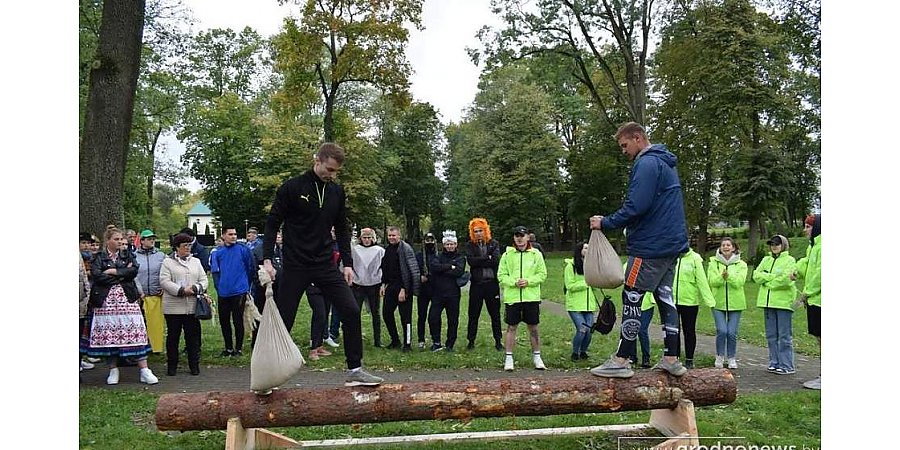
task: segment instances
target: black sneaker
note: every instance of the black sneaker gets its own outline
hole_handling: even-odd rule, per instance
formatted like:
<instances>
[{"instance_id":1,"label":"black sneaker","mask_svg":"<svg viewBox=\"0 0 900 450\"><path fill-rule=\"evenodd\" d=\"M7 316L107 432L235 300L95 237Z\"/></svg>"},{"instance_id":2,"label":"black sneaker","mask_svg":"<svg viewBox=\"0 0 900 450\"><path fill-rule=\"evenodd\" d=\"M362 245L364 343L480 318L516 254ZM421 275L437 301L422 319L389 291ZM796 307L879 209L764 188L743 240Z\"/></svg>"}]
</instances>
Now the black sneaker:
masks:
<instances>
[{"instance_id":1,"label":"black sneaker","mask_svg":"<svg viewBox=\"0 0 900 450\"><path fill-rule=\"evenodd\" d=\"M684 366L685 368L689 369L693 369L694 367L693 359L685 359Z\"/></svg>"},{"instance_id":2,"label":"black sneaker","mask_svg":"<svg viewBox=\"0 0 900 450\"><path fill-rule=\"evenodd\" d=\"M496 342L495 345L495 349L499 351L503 351L505 349L503 344L499 342Z\"/></svg>"},{"instance_id":3,"label":"black sneaker","mask_svg":"<svg viewBox=\"0 0 900 450\"><path fill-rule=\"evenodd\" d=\"M242 351L240 350L236 350L230 355L233 357L238 357L242 356Z\"/></svg>"},{"instance_id":4,"label":"black sneaker","mask_svg":"<svg viewBox=\"0 0 900 450\"><path fill-rule=\"evenodd\" d=\"M406 344L408 345L403 345L402 350L402 352L407 353L407 352L411 352L412 347L410 346L412 345Z\"/></svg>"},{"instance_id":5,"label":"black sneaker","mask_svg":"<svg viewBox=\"0 0 900 450\"><path fill-rule=\"evenodd\" d=\"M444 347L441 344L437 343L433 343L430 349L433 352L437 352L443 350Z\"/></svg>"},{"instance_id":6,"label":"black sneaker","mask_svg":"<svg viewBox=\"0 0 900 450\"><path fill-rule=\"evenodd\" d=\"M579 361L581 359L579 354L577 353L572 353L571 356L571 360L575 362Z\"/></svg>"},{"instance_id":7,"label":"black sneaker","mask_svg":"<svg viewBox=\"0 0 900 450\"><path fill-rule=\"evenodd\" d=\"M466 347L467 350L473 350L475 347L474 341L468 341L468 343Z\"/></svg>"},{"instance_id":8,"label":"black sneaker","mask_svg":"<svg viewBox=\"0 0 900 450\"><path fill-rule=\"evenodd\" d=\"M229 357L233 355L233 350L230 350L226 349L221 352L219 356L222 357Z\"/></svg>"},{"instance_id":9,"label":"black sneaker","mask_svg":"<svg viewBox=\"0 0 900 450\"><path fill-rule=\"evenodd\" d=\"M589 355L585 352L581 352L579 355L579 359L584 360L585 360L589 359Z\"/></svg>"},{"instance_id":10,"label":"black sneaker","mask_svg":"<svg viewBox=\"0 0 900 450\"><path fill-rule=\"evenodd\" d=\"M401 347L401 345L400 343L396 341L393 341L385 348L390 349L397 349Z\"/></svg>"},{"instance_id":11,"label":"black sneaker","mask_svg":"<svg viewBox=\"0 0 900 450\"><path fill-rule=\"evenodd\" d=\"M447 346L443 349L447 352L451 352L450 353L454 352L454 350L452 346Z\"/></svg>"}]
</instances>

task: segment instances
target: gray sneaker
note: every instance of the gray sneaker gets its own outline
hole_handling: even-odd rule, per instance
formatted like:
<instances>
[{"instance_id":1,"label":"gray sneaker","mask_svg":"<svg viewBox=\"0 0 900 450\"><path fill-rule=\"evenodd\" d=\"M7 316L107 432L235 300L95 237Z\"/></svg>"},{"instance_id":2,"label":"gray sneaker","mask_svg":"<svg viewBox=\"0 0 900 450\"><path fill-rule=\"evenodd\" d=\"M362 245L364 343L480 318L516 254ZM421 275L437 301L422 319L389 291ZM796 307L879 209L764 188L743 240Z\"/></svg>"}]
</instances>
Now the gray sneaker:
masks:
<instances>
[{"instance_id":1,"label":"gray sneaker","mask_svg":"<svg viewBox=\"0 0 900 450\"><path fill-rule=\"evenodd\" d=\"M370 374L361 369L348 372L345 382L345 386L351 387L354 386L376 386L380 384L384 381L383 378L376 376Z\"/></svg>"},{"instance_id":2,"label":"gray sneaker","mask_svg":"<svg viewBox=\"0 0 900 450\"><path fill-rule=\"evenodd\" d=\"M614 355L601 365L590 370L591 374L601 377L620 378L629 378L633 376L634 372L631 368L630 363L626 358L623 363L619 363L615 355Z\"/></svg>"},{"instance_id":3,"label":"gray sneaker","mask_svg":"<svg viewBox=\"0 0 900 450\"><path fill-rule=\"evenodd\" d=\"M665 371L674 376L681 376L685 374L689 370L683 366L680 361L676 360L677 361L671 363L667 361L664 356L653 368L655 370L660 370Z\"/></svg>"}]
</instances>

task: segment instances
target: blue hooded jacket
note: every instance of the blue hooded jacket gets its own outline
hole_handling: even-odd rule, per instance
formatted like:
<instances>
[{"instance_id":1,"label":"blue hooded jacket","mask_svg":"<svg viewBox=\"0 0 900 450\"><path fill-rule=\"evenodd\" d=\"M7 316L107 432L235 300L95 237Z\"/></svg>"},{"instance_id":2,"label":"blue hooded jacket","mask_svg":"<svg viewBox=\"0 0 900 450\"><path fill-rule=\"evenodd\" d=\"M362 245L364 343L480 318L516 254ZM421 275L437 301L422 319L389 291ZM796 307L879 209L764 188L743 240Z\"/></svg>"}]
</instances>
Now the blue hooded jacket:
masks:
<instances>
[{"instance_id":1,"label":"blue hooded jacket","mask_svg":"<svg viewBox=\"0 0 900 450\"><path fill-rule=\"evenodd\" d=\"M661 144L654 144L636 158L630 176L627 196L622 207L612 215L603 217L602 229L627 228L627 253L631 256L645 258L660 258L678 256L689 249L681 185L676 169L677 157Z\"/></svg>"}]
</instances>

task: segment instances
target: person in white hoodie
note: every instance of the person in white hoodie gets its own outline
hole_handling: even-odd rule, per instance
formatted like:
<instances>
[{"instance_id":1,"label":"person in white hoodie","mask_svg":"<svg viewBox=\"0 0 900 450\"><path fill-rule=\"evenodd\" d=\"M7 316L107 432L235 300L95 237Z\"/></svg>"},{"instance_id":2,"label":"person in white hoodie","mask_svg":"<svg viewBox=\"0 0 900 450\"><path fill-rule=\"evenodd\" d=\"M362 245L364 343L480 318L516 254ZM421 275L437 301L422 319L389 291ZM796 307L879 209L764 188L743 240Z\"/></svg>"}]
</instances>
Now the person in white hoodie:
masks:
<instances>
[{"instance_id":1,"label":"person in white hoodie","mask_svg":"<svg viewBox=\"0 0 900 450\"><path fill-rule=\"evenodd\" d=\"M375 347L381 347L381 339L380 292L382 273L381 262L385 252L384 248L378 245L375 231L370 228L363 228L360 232L359 242L352 247L353 270L353 282L352 289L355 297L361 308L364 301L368 306L368 310L372 318L374 343Z\"/></svg>"}]
</instances>

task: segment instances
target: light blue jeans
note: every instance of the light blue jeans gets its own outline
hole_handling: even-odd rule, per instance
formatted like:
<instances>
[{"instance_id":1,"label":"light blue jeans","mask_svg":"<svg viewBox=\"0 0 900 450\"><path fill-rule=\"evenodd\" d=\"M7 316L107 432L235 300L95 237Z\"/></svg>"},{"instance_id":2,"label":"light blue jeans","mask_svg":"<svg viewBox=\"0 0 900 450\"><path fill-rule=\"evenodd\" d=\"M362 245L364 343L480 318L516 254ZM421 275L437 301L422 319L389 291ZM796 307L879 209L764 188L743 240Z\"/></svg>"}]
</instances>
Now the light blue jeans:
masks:
<instances>
[{"instance_id":1,"label":"light blue jeans","mask_svg":"<svg viewBox=\"0 0 900 450\"><path fill-rule=\"evenodd\" d=\"M736 353L737 335L742 311L725 311L714 309L712 311L716 329L716 355L731 358L736 358Z\"/></svg>"},{"instance_id":2,"label":"light blue jeans","mask_svg":"<svg viewBox=\"0 0 900 450\"><path fill-rule=\"evenodd\" d=\"M575 334L572 340L572 353L579 355L586 352L592 340L592 335L591 328L594 322L593 313L589 311L585 312L575 311L567 311L575 327Z\"/></svg>"},{"instance_id":3,"label":"light blue jeans","mask_svg":"<svg viewBox=\"0 0 900 450\"><path fill-rule=\"evenodd\" d=\"M792 337L792 319L793 311L787 309L767 308L763 308L765 313L765 324L766 338L768 343L769 357L769 367L774 367L789 370L794 370L794 357Z\"/></svg>"}]
</instances>

